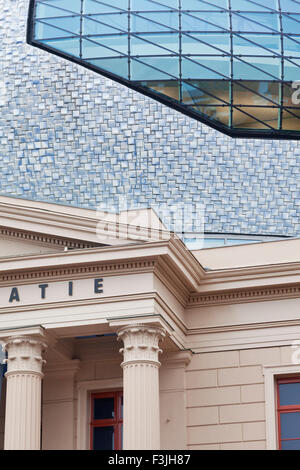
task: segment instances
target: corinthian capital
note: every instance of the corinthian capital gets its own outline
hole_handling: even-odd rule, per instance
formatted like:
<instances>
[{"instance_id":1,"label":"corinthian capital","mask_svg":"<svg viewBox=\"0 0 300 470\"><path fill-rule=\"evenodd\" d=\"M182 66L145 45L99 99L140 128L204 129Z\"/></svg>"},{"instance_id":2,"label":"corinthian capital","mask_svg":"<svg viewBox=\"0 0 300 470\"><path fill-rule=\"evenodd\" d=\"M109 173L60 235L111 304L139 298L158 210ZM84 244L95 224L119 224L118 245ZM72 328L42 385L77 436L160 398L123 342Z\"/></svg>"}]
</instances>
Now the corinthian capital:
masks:
<instances>
[{"instance_id":1,"label":"corinthian capital","mask_svg":"<svg viewBox=\"0 0 300 470\"><path fill-rule=\"evenodd\" d=\"M47 347L46 342L42 339L24 335L14 336L7 338L3 345L3 349L7 352L7 377L13 373L36 373L41 374L43 364L45 362L42 356Z\"/></svg>"},{"instance_id":2,"label":"corinthian capital","mask_svg":"<svg viewBox=\"0 0 300 470\"><path fill-rule=\"evenodd\" d=\"M122 364L122 368L123 366L135 363L150 363L154 365L161 366L158 357L162 351L159 347L159 343L165 336L165 332L163 328L159 327L146 325L142 324L138 325L130 325L130 324L118 330L118 339L123 340L124 347L120 351L124 356L124 360Z\"/></svg>"}]
</instances>

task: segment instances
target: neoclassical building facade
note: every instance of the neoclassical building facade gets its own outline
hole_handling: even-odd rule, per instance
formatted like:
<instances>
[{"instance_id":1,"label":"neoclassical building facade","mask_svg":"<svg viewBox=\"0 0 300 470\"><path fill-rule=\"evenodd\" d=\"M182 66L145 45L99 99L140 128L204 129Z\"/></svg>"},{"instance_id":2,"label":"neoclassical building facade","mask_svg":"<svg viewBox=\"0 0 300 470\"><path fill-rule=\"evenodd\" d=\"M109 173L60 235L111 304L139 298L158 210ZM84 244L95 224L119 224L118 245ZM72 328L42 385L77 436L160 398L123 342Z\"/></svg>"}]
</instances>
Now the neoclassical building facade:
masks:
<instances>
[{"instance_id":1,"label":"neoclassical building facade","mask_svg":"<svg viewBox=\"0 0 300 470\"><path fill-rule=\"evenodd\" d=\"M274 449L299 448L298 422L299 418L300 356L298 352L300 341L300 259L299 240L295 239L228 247L189 251L179 237L166 231L152 211L142 211L141 225L118 223L108 214L102 219L96 211L0 197L0 314L0 337L7 368L1 389L0 446L4 449L188 449Z\"/></svg>"}]
</instances>

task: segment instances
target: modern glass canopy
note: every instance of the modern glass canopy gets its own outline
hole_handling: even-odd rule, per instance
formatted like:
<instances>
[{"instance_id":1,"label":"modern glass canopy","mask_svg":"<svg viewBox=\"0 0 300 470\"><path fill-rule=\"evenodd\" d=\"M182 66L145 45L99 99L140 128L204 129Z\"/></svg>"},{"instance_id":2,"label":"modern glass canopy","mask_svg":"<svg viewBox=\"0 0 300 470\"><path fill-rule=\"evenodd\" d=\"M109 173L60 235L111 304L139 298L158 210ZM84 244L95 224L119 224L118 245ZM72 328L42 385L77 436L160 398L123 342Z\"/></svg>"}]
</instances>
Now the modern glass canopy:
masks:
<instances>
[{"instance_id":1,"label":"modern glass canopy","mask_svg":"<svg viewBox=\"0 0 300 470\"><path fill-rule=\"evenodd\" d=\"M78 63L157 100L231 136L300 139L300 0L100 0L31 0L28 28L28 42L34 45Z\"/></svg>"}]
</instances>

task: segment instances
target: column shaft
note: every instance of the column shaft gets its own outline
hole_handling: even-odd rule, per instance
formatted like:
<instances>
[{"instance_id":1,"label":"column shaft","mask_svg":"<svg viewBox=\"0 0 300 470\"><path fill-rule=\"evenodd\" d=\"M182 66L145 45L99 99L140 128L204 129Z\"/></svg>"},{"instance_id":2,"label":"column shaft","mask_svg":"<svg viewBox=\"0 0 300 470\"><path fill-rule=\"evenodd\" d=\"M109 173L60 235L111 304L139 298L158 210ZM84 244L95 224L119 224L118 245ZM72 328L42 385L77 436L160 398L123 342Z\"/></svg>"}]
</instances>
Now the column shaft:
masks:
<instances>
[{"instance_id":1,"label":"column shaft","mask_svg":"<svg viewBox=\"0 0 300 470\"><path fill-rule=\"evenodd\" d=\"M124 373L123 377L124 381L124 449L160 449L160 425L159 402L159 393L158 366L150 364L141 364L132 364L124 366Z\"/></svg>"},{"instance_id":2,"label":"column shaft","mask_svg":"<svg viewBox=\"0 0 300 470\"><path fill-rule=\"evenodd\" d=\"M158 355L161 351L158 346L159 340L165 336L164 332L161 328L143 325L130 325L121 329L118 334L124 343L124 348L120 351L124 353L124 360L122 364L123 372L124 416L124 435L123 446L125 450L151 450L160 449L160 424L159 381L159 371L160 363L158 360Z\"/></svg>"},{"instance_id":3,"label":"column shaft","mask_svg":"<svg viewBox=\"0 0 300 470\"><path fill-rule=\"evenodd\" d=\"M33 450L40 450L41 418L41 376L28 373L11 375L7 377L6 417L5 422L5 433L4 446L5 450L24 450L28 449Z\"/></svg>"},{"instance_id":4,"label":"column shaft","mask_svg":"<svg viewBox=\"0 0 300 470\"><path fill-rule=\"evenodd\" d=\"M7 380L4 444L4 450L40 450L41 425L41 398L42 366L43 362L42 353L46 346L42 341L35 338L23 336L18 337L14 336L6 341L5 346L8 356L7 361L8 369L5 375Z\"/></svg>"}]
</instances>

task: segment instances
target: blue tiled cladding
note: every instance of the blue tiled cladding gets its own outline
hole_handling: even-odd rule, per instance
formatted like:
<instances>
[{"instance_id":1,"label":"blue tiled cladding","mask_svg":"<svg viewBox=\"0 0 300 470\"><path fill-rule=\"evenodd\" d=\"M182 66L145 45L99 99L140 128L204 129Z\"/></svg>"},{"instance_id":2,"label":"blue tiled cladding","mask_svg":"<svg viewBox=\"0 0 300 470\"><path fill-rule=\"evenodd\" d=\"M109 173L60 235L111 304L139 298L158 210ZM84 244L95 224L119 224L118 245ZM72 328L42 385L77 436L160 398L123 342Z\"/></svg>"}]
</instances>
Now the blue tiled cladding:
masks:
<instances>
[{"instance_id":1,"label":"blue tiled cladding","mask_svg":"<svg viewBox=\"0 0 300 470\"><path fill-rule=\"evenodd\" d=\"M108 211L125 194L134 207L155 206L168 203L200 204L205 209L205 230L209 232L299 236L300 232L300 141L234 140L152 100L83 68L26 44L26 24L29 0L0 0L0 173L0 194L40 201L52 202L87 208L107 207Z\"/></svg>"}]
</instances>

